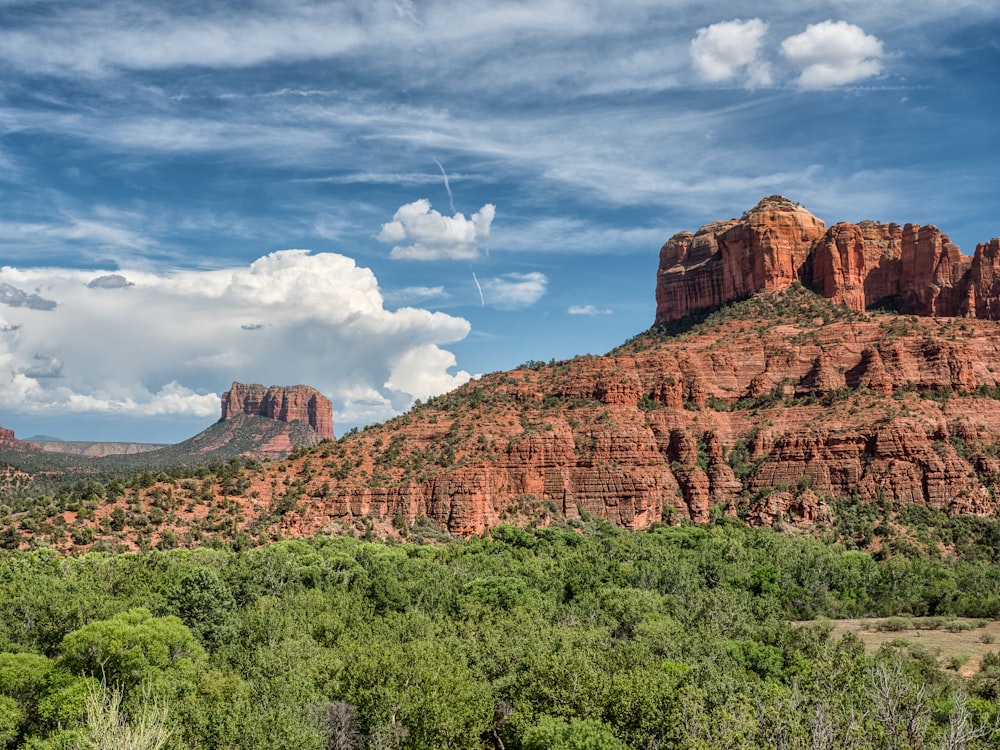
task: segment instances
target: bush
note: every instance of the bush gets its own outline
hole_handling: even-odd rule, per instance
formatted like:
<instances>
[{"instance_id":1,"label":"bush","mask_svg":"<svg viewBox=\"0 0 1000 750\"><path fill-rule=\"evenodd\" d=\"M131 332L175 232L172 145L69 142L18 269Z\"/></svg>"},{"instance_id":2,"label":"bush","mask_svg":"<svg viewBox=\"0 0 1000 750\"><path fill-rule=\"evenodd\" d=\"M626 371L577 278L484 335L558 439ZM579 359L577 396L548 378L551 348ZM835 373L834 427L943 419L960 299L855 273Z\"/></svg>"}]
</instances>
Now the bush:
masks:
<instances>
[{"instance_id":1,"label":"bush","mask_svg":"<svg viewBox=\"0 0 1000 750\"><path fill-rule=\"evenodd\" d=\"M572 719L568 721L546 716L525 732L521 745L524 750L627 750L627 746L615 737L610 727L600 722L589 720Z\"/></svg>"},{"instance_id":2,"label":"bush","mask_svg":"<svg viewBox=\"0 0 1000 750\"><path fill-rule=\"evenodd\" d=\"M875 623L875 630L881 632L897 632L914 628L913 622L910 618L900 617L890 617Z\"/></svg>"}]
</instances>

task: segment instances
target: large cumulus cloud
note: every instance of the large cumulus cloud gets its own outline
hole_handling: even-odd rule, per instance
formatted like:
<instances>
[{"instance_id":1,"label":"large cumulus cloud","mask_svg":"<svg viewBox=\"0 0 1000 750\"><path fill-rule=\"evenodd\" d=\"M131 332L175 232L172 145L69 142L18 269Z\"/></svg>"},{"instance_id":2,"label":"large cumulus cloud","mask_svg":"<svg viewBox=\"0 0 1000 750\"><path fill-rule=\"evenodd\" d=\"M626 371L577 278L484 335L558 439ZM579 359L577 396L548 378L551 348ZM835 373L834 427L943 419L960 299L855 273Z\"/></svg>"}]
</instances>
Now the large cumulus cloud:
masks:
<instances>
[{"instance_id":1,"label":"large cumulus cloud","mask_svg":"<svg viewBox=\"0 0 1000 750\"><path fill-rule=\"evenodd\" d=\"M387 310L374 274L347 257L333 253L311 254L305 250L284 250L260 258L248 266L162 273L120 268L114 273L56 268L0 268L0 288L32 291L11 298L0 310L0 396L8 411L30 414L97 413L139 418L164 414L210 417L219 412L219 394L233 379L268 384L304 383L317 387L333 399L339 421L352 423L382 419L408 406L414 397L425 398L465 382L471 375L454 369L455 357L440 346L463 339L471 328L463 318L411 307ZM9 304L25 299L52 300L54 305Z\"/></svg>"}]
</instances>

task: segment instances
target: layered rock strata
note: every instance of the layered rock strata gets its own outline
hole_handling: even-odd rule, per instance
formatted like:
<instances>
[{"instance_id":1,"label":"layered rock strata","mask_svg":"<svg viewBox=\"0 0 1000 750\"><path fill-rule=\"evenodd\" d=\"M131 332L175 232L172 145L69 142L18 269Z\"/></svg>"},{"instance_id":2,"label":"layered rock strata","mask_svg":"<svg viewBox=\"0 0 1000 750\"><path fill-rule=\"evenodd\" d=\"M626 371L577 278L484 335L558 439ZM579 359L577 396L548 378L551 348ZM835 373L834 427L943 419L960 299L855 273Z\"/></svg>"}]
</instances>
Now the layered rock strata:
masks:
<instances>
[{"instance_id":1,"label":"layered rock strata","mask_svg":"<svg viewBox=\"0 0 1000 750\"><path fill-rule=\"evenodd\" d=\"M852 313L803 291L790 290L764 303L761 297L742 305L766 305L757 315L740 310L711 330L665 339L641 338L611 357L582 357L555 365L488 375L416 410L324 449L308 470L291 461L285 470L292 479L307 476L299 509L282 517L281 534L310 534L352 527L366 519L395 519L409 525L424 516L457 534L479 534L502 522L540 523L546 518L592 516L632 529L677 519L709 521L714 508L755 522L824 523L832 519L830 502L849 496L863 502L920 503L950 513L989 514L1000 508L1000 376L1000 338L994 322ZM260 478L260 495L286 484L281 475Z\"/></svg>"},{"instance_id":2,"label":"layered rock strata","mask_svg":"<svg viewBox=\"0 0 1000 750\"><path fill-rule=\"evenodd\" d=\"M863 221L857 224L839 223L829 228L804 208L780 196L770 196L740 218L708 224L693 234L687 231L673 235L661 249L657 280L655 325L662 325L757 293L781 290L799 281L820 295L858 311L885 304L905 313L927 316L961 316L1000 320L1000 239L979 245L972 257L965 256L937 227Z\"/></svg>"},{"instance_id":3,"label":"layered rock strata","mask_svg":"<svg viewBox=\"0 0 1000 750\"><path fill-rule=\"evenodd\" d=\"M231 389L223 394L221 422L240 414L258 416L289 423L299 421L310 426L321 439L334 439L332 407L330 400L317 390L305 385L267 387L257 384L245 384L234 382Z\"/></svg>"}]
</instances>

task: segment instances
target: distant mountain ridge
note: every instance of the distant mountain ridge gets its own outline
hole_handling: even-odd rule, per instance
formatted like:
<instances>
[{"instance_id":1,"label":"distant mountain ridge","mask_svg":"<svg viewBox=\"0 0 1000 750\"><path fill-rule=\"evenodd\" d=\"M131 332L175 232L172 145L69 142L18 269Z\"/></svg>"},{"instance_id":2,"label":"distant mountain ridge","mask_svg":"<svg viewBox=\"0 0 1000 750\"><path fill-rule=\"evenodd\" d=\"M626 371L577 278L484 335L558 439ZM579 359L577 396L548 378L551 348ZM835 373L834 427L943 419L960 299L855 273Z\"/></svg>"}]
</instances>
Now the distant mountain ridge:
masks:
<instances>
[{"instance_id":1,"label":"distant mountain ridge","mask_svg":"<svg viewBox=\"0 0 1000 750\"><path fill-rule=\"evenodd\" d=\"M128 455L152 451L167 447L168 444L158 444L106 441L66 441L57 439L33 437L23 441L29 443L46 452L55 453L61 453L91 457L100 457L112 455Z\"/></svg>"}]
</instances>

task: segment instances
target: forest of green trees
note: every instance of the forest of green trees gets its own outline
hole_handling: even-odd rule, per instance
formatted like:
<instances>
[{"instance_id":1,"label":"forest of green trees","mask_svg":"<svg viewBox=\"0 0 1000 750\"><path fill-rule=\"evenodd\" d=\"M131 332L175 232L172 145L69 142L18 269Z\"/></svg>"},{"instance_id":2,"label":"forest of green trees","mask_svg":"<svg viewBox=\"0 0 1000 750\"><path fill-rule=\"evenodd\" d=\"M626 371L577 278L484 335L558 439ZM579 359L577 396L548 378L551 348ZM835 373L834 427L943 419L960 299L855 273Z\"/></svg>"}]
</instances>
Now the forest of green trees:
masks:
<instances>
[{"instance_id":1,"label":"forest of green trees","mask_svg":"<svg viewBox=\"0 0 1000 750\"><path fill-rule=\"evenodd\" d=\"M996 617L1000 614L1000 571L989 558L999 550L981 544L972 555L895 554L883 560L816 539L722 520L705 527L688 525L633 532L590 521L582 529L500 527L487 537L434 545L335 538L286 541L250 550L203 549L65 557L46 550L0 552L0 741L13 748L496 748L501 750L661 748L981 748L996 747L1000 657L988 653L981 673L969 680L941 668L927 650L892 644L870 654L853 634L834 639L822 617L909 615Z\"/></svg>"}]
</instances>

